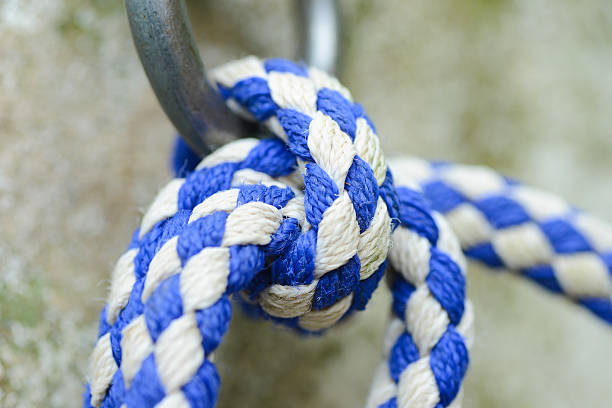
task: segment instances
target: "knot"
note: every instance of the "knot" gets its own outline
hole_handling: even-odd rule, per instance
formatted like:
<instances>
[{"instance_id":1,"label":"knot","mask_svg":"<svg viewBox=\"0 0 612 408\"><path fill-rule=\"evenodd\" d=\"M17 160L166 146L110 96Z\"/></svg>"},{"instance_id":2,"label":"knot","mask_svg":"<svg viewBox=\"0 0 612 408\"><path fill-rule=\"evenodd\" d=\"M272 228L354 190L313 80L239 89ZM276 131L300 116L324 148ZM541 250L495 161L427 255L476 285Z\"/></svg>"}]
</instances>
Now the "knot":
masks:
<instances>
[{"instance_id":1,"label":"knot","mask_svg":"<svg viewBox=\"0 0 612 408\"><path fill-rule=\"evenodd\" d=\"M203 160L191 174L166 184L147 211L128 251L120 259L114 271L107 307L102 312L99 338L92 357L91 381L85 404L97 407L110 398L110 406L152 406L160 403L174 405L195 394L206 406L214 406L219 379L210 357L227 329L230 317L229 295L234 295L249 310L305 332L320 332L355 310L363 310L384 272L393 230L398 220L397 196L375 130L361 106L353 102L349 91L324 72L282 60L246 59L220 67L212 76L228 105L239 114L257 121L277 138L262 140L247 139L228 144ZM193 391L205 383L208 391Z\"/></svg>"},{"instance_id":2,"label":"knot","mask_svg":"<svg viewBox=\"0 0 612 408\"><path fill-rule=\"evenodd\" d=\"M491 267L512 270L584 306L607 322L612 322L611 290L612 227L547 194L521 185L488 169L407 159L393 163L400 183L395 188L372 123L342 84L320 71L283 60L246 59L223 66L212 74L216 84L232 111L258 123L275 137L261 141L246 139L225 146L195 165L190 161L176 163L181 175L163 188L145 215L128 249L115 266L108 303L101 313L98 339L91 358L90 381L84 399L84 407L214 407L220 381L212 358L228 327L231 313L230 295L249 311L304 332L321 332L355 310L363 310L385 269L389 251L389 284L393 297L393 315L385 340L385 359L375 376L367 407L459 407L473 333L473 312L465 291L465 260L462 253Z\"/></svg>"},{"instance_id":3,"label":"knot","mask_svg":"<svg viewBox=\"0 0 612 408\"><path fill-rule=\"evenodd\" d=\"M364 308L383 273L390 240L395 203L392 180L373 126L360 105L353 102L349 91L322 71L277 59L262 61L252 57L225 65L213 72L213 78L228 104L235 112L257 121L287 144L289 154L266 158L251 169L273 176L290 176L290 186L299 201L303 201L304 220L299 229L285 232L285 244L269 267L258 276L257 281L245 288L244 297L247 304L256 304L255 312L279 318L281 322L309 331L317 331L330 327L347 312ZM285 162L294 164L292 174L280 174L271 166L285 156ZM240 182L261 182L257 175Z\"/></svg>"}]
</instances>

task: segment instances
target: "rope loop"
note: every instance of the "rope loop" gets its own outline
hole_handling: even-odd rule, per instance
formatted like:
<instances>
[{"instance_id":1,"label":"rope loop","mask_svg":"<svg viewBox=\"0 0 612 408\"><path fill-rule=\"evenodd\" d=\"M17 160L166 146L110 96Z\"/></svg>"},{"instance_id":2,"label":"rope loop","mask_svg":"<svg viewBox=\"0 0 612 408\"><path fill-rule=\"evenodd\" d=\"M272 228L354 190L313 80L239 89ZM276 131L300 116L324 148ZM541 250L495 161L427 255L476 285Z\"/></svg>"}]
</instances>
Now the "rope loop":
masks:
<instances>
[{"instance_id":1,"label":"rope loop","mask_svg":"<svg viewBox=\"0 0 612 408\"><path fill-rule=\"evenodd\" d=\"M106 307L101 313L98 339L91 358L90 381L82 404L87 408L138 407L215 407L220 381L214 362L214 353L230 324L232 297L250 313L291 327L302 333L320 333L356 311L364 309L389 264L388 282L392 292L392 318L384 340L384 360L377 369L366 407L460 408L463 382L473 337L473 310L466 296L466 256L492 267L513 271L587 308L604 321L612 323L612 227L553 196L501 176L487 168L436 163L410 158L393 161L397 184L389 170L372 122L339 81L319 70L279 59L261 60L251 57L225 65L211 73L213 82L232 112L263 125L274 137L265 140L243 139L222 147L197 164L194 153L179 143L174 162L179 177L166 184L145 214L126 253L117 262Z\"/></svg>"},{"instance_id":2,"label":"rope loop","mask_svg":"<svg viewBox=\"0 0 612 408\"><path fill-rule=\"evenodd\" d=\"M139 406L182 406L177 402L213 406L219 381L211 356L228 327L231 310L228 298L233 294L248 310L305 332L321 332L356 310L363 310L385 271L392 233L399 221L398 199L374 128L361 106L353 102L349 91L322 71L278 59L262 61L252 57L228 64L214 71L213 79L232 110L265 126L276 138L264 140L246 139L230 143L207 157L186 177L173 180L162 189L146 213L129 249L119 261L114 272L109 299L101 318L100 335L92 357L91 380L85 406Z\"/></svg>"}]
</instances>

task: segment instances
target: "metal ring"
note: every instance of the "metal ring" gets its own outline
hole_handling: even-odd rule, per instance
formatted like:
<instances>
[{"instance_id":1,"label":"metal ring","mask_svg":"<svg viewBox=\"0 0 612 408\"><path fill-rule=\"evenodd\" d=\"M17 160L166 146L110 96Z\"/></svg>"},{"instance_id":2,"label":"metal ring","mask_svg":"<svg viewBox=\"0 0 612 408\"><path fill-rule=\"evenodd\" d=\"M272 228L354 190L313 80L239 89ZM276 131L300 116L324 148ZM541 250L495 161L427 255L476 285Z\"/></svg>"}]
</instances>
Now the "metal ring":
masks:
<instances>
[{"instance_id":1,"label":"metal ring","mask_svg":"<svg viewBox=\"0 0 612 408\"><path fill-rule=\"evenodd\" d=\"M206 73L191 28L184 0L124 0L135 46L150 83L163 109L182 137L197 154L206 155L216 147L241 137L253 136L253 128L229 111L221 97L206 78ZM301 52L307 63L333 73L336 69L339 55L339 26L338 6L336 0L298 0L301 28Z\"/></svg>"},{"instance_id":2,"label":"metal ring","mask_svg":"<svg viewBox=\"0 0 612 408\"><path fill-rule=\"evenodd\" d=\"M341 22L337 0L298 0L298 17L300 24L300 38L299 57L308 63L308 65L317 67L331 74L336 74L341 60L341 49L340 45L341 27Z\"/></svg>"}]
</instances>

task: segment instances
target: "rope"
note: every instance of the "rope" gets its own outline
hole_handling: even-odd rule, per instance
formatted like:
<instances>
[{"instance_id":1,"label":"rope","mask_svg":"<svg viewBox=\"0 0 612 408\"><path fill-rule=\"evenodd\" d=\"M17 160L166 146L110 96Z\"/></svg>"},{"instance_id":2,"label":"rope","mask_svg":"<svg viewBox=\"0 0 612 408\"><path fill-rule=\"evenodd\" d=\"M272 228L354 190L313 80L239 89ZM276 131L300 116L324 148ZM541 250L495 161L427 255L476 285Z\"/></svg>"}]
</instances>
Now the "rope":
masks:
<instances>
[{"instance_id":1,"label":"rope","mask_svg":"<svg viewBox=\"0 0 612 408\"><path fill-rule=\"evenodd\" d=\"M471 345L473 334L473 314L470 303L465 298L465 258L455 236L444 219L430 208L429 204L421 192L401 186L397 189L399 209L398 216L400 225L394 233L389 258L390 263L397 272L389 279L394 298L393 309L395 316L390 325L385 340L385 361L381 363L376 375L367 406L395 406L399 392L400 406L434 407L439 401L445 407L453 401L461 401L460 386L468 364L468 350ZM179 137L173 157L175 172L188 174L195 166L190 167L194 156Z\"/></svg>"},{"instance_id":2,"label":"rope","mask_svg":"<svg viewBox=\"0 0 612 408\"><path fill-rule=\"evenodd\" d=\"M432 163L416 158L402 158L391 162L398 185L418 186L435 210L443 214L457 236L467 257L497 270L504 269L532 280L550 292L562 295L584 307L606 322L612 325L612 227L607 223L572 206L563 200L547 192L521 184L515 181L501 176L489 168L445 163Z\"/></svg>"},{"instance_id":3,"label":"rope","mask_svg":"<svg viewBox=\"0 0 612 408\"><path fill-rule=\"evenodd\" d=\"M321 71L306 68L281 60L261 61L251 58L224 66L214 74L220 90L234 109L257 120L284 140L245 140L227 145L202 161L197 170L184 179L173 180L161 191L145 215L128 252L119 260L113 276L109 300L101 319L100 336L92 354L91 380L85 406L161 406L214 405L219 382L211 357L226 329L230 319L229 295L240 292L243 302L272 319L305 332L321 332L355 310L363 310L386 267L386 259L397 217L397 197L374 129L360 105L353 103L348 91Z\"/></svg>"},{"instance_id":4,"label":"rope","mask_svg":"<svg viewBox=\"0 0 612 408\"><path fill-rule=\"evenodd\" d=\"M460 406L462 398L461 382L467 370L469 360L468 353L473 337L473 313L471 303L465 299L465 259L455 236L445 220L430 208L426 200L419 191L405 187L398 187L400 227L395 231L389 257L392 273L389 277L393 298L392 312L393 316L386 333L384 343L384 360L376 371L366 407L435 407Z\"/></svg>"},{"instance_id":5,"label":"rope","mask_svg":"<svg viewBox=\"0 0 612 408\"><path fill-rule=\"evenodd\" d=\"M321 71L278 59L262 61L252 57L225 65L213 73L213 79L231 110L261 124L278 138L262 140L245 139L222 147L196 165L188 150L180 147L174 164L181 176L164 186L145 215L128 249L115 266L107 305L101 313L99 336L91 358L90 380L84 399L84 407L214 407L220 382L213 355L229 325L231 311L230 296L250 312L305 333L320 333L359 309L364 309L390 261L389 283L393 293L393 317L385 338L385 357L376 374L367 406L459 407L472 337L473 313L465 294L465 260L461 249L474 258L473 248L489 243L508 266L524 265L520 251L509 259L495 242L503 228L481 240L469 218L454 217L450 200L436 189L456 167L411 160L395 164L402 187L394 187L374 126L347 89ZM461 204L483 208L484 195L470 195L451 182L455 190L475 201L463 200ZM468 175L465 187L489 194L484 181ZM514 217L508 208L495 206L499 199L491 204L502 221ZM579 285L593 287L592 274L587 274ZM497 195L504 198L509 187Z\"/></svg>"}]
</instances>

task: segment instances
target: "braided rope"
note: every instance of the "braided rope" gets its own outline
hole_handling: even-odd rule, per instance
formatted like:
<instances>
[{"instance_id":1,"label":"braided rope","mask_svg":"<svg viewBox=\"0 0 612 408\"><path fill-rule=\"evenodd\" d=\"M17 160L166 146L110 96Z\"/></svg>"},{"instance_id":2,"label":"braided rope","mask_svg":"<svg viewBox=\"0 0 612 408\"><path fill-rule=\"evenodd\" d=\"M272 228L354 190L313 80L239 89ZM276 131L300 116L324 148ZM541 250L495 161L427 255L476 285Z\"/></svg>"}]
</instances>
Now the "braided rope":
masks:
<instances>
[{"instance_id":1,"label":"braided rope","mask_svg":"<svg viewBox=\"0 0 612 408\"><path fill-rule=\"evenodd\" d=\"M459 407L461 402L461 383L469 363L468 351L471 346L473 334L473 314L471 304L465 297L465 258L455 236L442 216L432 210L422 192L401 186L397 191L398 197L400 226L395 231L389 257L390 264L397 273L392 275L390 282L394 298L393 309L395 316L389 326L385 340L385 361L381 363L376 373L367 406L374 407L414 406L419 407L450 406ZM187 164L192 158L184 143L179 138L174 157L175 172L190 172Z\"/></svg>"},{"instance_id":2,"label":"braided rope","mask_svg":"<svg viewBox=\"0 0 612 408\"><path fill-rule=\"evenodd\" d=\"M261 61L252 57L226 65L213 73L213 80L233 111L264 126L279 139L244 140L227 145L203 160L197 167L185 148L175 162L182 178L174 179L161 191L145 215L126 253L120 258L114 272L107 306L102 311L98 341L92 354L90 380L84 400L84 407L214 407L220 382L213 360L215 351L228 327L231 314L230 295L250 311L303 332L321 332L353 312L364 309L386 268L388 254L393 269L388 280L393 293L393 317L385 338L385 360L377 371L368 402L369 407L459 407L473 329L473 311L465 295L465 262L461 249L469 257L518 271L553 290L558 288L609 321L609 231L591 218L551 199L483 169L406 160L394 164L402 186L395 188L372 123L342 84L320 71L281 60Z\"/></svg>"},{"instance_id":3,"label":"braided rope","mask_svg":"<svg viewBox=\"0 0 612 408\"><path fill-rule=\"evenodd\" d=\"M505 269L530 279L551 292L561 294L589 310L607 323L612 324L612 226L601 220L573 207L563 200L549 193L510 180L485 167L440 163L432 163L416 158L402 158L391 162L397 185L420 186L432 207L446 218L459 240L466 256L495 269Z\"/></svg>"},{"instance_id":4,"label":"braided rope","mask_svg":"<svg viewBox=\"0 0 612 408\"><path fill-rule=\"evenodd\" d=\"M92 356L91 379L84 406L214 406L219 380L211 356L226 331L231 311L228 296L243 291L239 296L260 313L302 331L320 332L355 310L363 310L384 271L397 211L397 200L377 136L362 108L352 102L348 91L324 73L281 60L260 61L252 57L227 65L213 74L230 107L248 117L257 120L283 140L243 140L226 146L203 160L194 172L165 186L146 213L128 251L120 259L114 272L108 303L101 317L100 334Z\"/></svg>"},{"instance_id":5,"label":"braided rope","mask_svg":"<svg viewBox=\"0 0 612 408\"><path fill-rule=\"evenodd\" d=\"M465 259L457 240L447 223L438 213L432 211L421 192L407 187L398 187L400 227L395 231L389 258L393 273L388 277L393 296L393 317L386 332L384 344L385 360L378 366L370 392L367 407L391 408L396 406L425 408L444 407L460 407L462 398L461 384L469 362L468 351L471 346L473 337L473 313L471 303L465 298Z\"/></svg>"}]
</instances>

